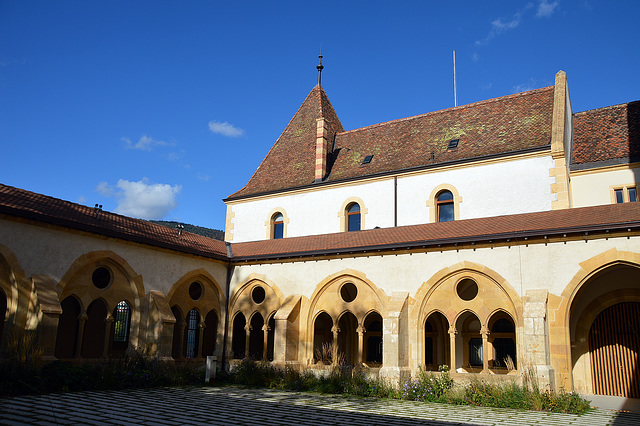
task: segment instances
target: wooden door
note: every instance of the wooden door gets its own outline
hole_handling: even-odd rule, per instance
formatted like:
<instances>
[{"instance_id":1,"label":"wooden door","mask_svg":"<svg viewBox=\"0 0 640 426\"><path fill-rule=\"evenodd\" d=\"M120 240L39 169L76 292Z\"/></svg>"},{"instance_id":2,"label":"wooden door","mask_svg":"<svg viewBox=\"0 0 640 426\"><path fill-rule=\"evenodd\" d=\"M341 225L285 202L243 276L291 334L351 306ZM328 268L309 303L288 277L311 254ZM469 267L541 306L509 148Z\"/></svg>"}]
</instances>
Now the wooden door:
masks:
<instances>
[{"instance_id":1,"label":"wooden door","mask_svg":"<svg viewBox=\"0 0 640 426\"><path fill-rule=\"evenodd\" d=\"M639 364L640 344L640 303L634 302L625 302L611 306L600 313L593 322L589 334L589 345L593 385L594 394L640 398L640 368Z\"/></svg>"}]
</instances>

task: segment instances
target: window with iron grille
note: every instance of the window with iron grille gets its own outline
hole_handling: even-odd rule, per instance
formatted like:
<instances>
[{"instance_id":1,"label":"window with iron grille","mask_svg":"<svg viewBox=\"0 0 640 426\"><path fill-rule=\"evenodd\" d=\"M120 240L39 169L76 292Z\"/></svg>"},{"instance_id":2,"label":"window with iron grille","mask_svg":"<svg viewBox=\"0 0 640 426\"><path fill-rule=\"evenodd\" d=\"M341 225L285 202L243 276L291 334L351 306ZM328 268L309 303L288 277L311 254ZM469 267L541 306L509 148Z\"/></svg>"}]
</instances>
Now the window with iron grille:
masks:
<instances>
[{"instance_id":1,"label":"window with iron grille","mask_svg":"<svg viewBox=\"0 0 640 426\"><path fill-rule=\"evenodd\" d=\"M116 307L114 315L114 342L128 342L131 311L129 305L124 301L120 301Z\"/></svg>"},{"instance_id":2,"label":"window with iron grille","mask_svg":"<svg viewBox=\"0 0 640 426\"><path fill-rule=\"evenodd\" d=\"M198 335L199 315L197 309L193 309L189 311L187 318L187 340L186 351L185 358L195 358L197 353L198 345Z\"/></svg>"}]
</instances>

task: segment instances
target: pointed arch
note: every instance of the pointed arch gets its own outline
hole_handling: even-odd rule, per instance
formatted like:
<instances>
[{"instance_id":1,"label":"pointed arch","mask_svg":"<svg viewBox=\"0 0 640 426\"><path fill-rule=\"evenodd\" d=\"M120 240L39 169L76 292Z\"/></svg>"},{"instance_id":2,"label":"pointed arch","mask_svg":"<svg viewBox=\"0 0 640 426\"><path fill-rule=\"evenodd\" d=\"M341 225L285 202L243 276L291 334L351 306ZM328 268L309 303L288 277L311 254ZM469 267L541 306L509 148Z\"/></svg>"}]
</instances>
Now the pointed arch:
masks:
<instances>
[{"instance_id":1,"label":"pointed arch","mask_svg":"<svg viewBox=\"0 0 640 426\"><path fill-rule=\"evenodd\" d=\"M522 326L522 305L521 298L509 283L498 273L483 265L468 261L464 261L440 270L420 286L415 297L418 308L411 313L412 322L418 325L418 335L426 336L428 318L435 312L440 312L450 325L447 336L437 336L445 348L445 339L449 339L449 359L445 362L453 368L469 367L471 350L469 345L477 345L479 340L470 340L484 337L466 331L467 337L461 336L458 328L460 318L472 314L479 319L481 329L486 333L488 320L497 311L505 311L513 320L517 328ZM427 360L428 341L425 336L424 343L417 346L417 360ZM483 366L488 369L488 363Z\"/></svg>"},{"instance_id":2,"label":"pointed arch","mask_svg":"<svg viewBox=\"0 0 640 426\"><path fill-rule=\"evenodd\" d=\"M318 358L314 352L318 349L315 334L316 319L321 312L325 312L332 320L333 325L338 325L341 317L347 311L354 315L360 327L367 314L373 310L377 312L384 318L387 314L388 298L382 289L378 288L373 282L368 279L364 273L349 268L329 276L322 280L316 287L301 317L301 327L308 339L302 339L303 343L302 353L304 358L310 361ZM342 291L345 285L351 285L354 287L348 291Z\"/></svg>"},{"instance_id":3,"label":"pointed arch","mask_svg":"<svg viewBox=\"0 0 640 426\"><path fill-rule=\"evenodd\" d=\"M590 345L590 330L599 314L607 309L625 303L640 303L640 253L624 251L613 248L579 263L580 268L566 286L560 297L549 299L551 337L564 343L565 350L552 354L552 365L557 366L567 365L565 369L560 370L559 385L584 393L591 393L595 391L593 368L594 359ZM619 380L626 380L622 371L628 371L624 369L610 373L611 386L616 387ZM640 384L635 382L629 389L640 388ZM640 367L636 365L636 370Z\"/></svg>"}]
</instances>

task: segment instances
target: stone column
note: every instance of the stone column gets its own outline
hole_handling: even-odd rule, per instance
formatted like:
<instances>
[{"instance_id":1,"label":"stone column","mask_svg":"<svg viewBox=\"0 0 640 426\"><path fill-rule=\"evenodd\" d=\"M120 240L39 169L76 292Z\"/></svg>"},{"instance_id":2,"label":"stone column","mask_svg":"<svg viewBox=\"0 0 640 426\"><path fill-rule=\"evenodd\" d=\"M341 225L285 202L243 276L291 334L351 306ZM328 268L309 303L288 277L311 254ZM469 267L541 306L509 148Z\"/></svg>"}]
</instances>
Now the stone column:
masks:
<instances>
[{"instance_id":1,"label":"stone column","mask_svg":"<svg viewBox=\"0 0 640 426\"><path fill-rule=\"evenodd\" d=\"M482 374L489 374L489 367L488 363L489 353L490 346L488 341L489 331L486 327L482 327L481 331L483 354L482 352L483 367Z\"/></svg>"},{"instance_id":2,"label":"stone column","mask_svg":"<svg viewBox=\"0 0 640 426\"><path fill-rule=\"evenodd\" d=\"M247 323L244 328L245 332L245 350L244 357L242 358L246 358L249 356L250 342L250 334L252 330L252 326L248 323Z\"/></svg>"},{"instance_id":3,"label":"stone column","mask_svg":"<svg viewBox=\"0 0 640 426\"><path fill-rule=\"evenodd\" d=\"M411 375L409 364L410 339L411 327L409 323L408 306L409 296L408 292L393 292L389 300L386 316L383 319L383 365L379 372L379 377L385 380L391 385L395 387L401 386Z\"/></svg>"},{"instance_id":4,"label":"stone column","mask_svg":"<svg viewBox=\"0 0 640 426\"><path fill-rule=\"evenodd\" d=\"M340 330L338 326L334 325L331 330L333 335L332 352L332 363L333 365L337 365L338 353L338 337Z\"/></svg>"},{"instance_id":5,"label":"stone column","mask_svg":"<svg viewBox=\"0 0 640 426\"><path fill-rule=\"evenodd\" d=\"M555 376L553 367L550 364L547 324L547 306L548 290L528 290L523 298L524 340L523 344L518 344L518 349L522 349L524 353L518 355L519 361L517 365L518 369L526 373L526 368L533 368L537 378L538 384L541 389L555 389Z\"/></svg>"},{"instance_id":6,"label":"stone column","mask_svg":"<svg viewBox=\"0 0 640 426\"><path fill-rule=\"evenodd\" d=\"M79 359L81 358L81 352L84 335L84 330L85 324L88 318L86 312L80 315L78 319L79 320L77 337L75 355L74 353L74 358Z\"/></svg>"},{"instance_id":7,"label":"stone column","mask_svg":"<svg viewBox=\"0 0 640 426\"><path fill-rule=\"evenodd\" d=\"M102 357L106 359L109 355L109 351L110 335L112 323L114 322L114 319L111 313L108 313L105 319L105 332L103 348L103 353Z\"/></svg>"},{"instance_id":8,"label":"stone column","mask_svg":"<svg viewBox=\"0 0 640 426\"><path fill-rule=\"evenodd\" d=\"M183 320L179 325L179 359L183 359L185 356L185 348L184 335L184 331L186 327L186 322Z\"/></svg>"},{"instance_id":9,"label":"stone column","mask_svg":"<svg viewBox=\"0 0 640 426\"><path fill-rule=\"evenodd\" d=\"M365 328L360 324L357 328L356 330L358 334L358 350L357 361L361 366L364 362L364 336L366 332Z\"/></svg>"},{"instance_id":10,"label":"stone column","mask_svg":"<svg viewBox=\"0 0 640 426\"><path fill-rule=\"evenodd\" d=\"M202 351L204 334L204 330L207 326L203 323L205 322L200 322L198 326L198 348L197 353L193 355L196 358L201 358L202 356Z\"/></svg>"},{"instance_id":11,"label":"stone column","mask_svg":"<svg viewBox=\"0 0 640 426\"><path fill-rule=\"evenodd\" d=\"M263 361L268 361L267 357L268 355L268 341L269 331L272 329L267 325L269 324L264 324L262 328L263 334L263 358L262 356Z\"/></svg>"},{"instance_id":12,"label":"stone column","mask_svg":"<svg viewBox=\"0 0 640 426\"><path fill-rule=\"evenodd\" d=\"M455 372L457 367L456 366L456 336L458 333L454 326L450 326L448 331L450 339L450 371Z\"/></svg>"}]
</instances>

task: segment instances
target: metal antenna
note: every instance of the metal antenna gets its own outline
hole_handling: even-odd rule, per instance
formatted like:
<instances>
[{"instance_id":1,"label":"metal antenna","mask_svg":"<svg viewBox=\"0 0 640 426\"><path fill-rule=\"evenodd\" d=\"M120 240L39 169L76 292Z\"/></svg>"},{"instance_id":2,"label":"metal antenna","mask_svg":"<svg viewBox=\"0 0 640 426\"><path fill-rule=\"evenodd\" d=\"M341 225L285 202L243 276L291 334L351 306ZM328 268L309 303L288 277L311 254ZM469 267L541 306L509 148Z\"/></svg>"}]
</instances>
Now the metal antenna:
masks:
<instances>
[{"instance_id":1,"label":"metal antenna","mask_svg":"<svg viewBox=\"0 0 640 426\"><path fill-rule=\"evenodd\" d=\"M323 69L322 60L323 56L322 55L322 44L321 46L319 58L319 63L316 68L317 68L318 72L318 86L321 86L321 73Z\"/></svg>"},{"instance_id":2,"label":"metal antenna","mask_svg":"<svg viewBox=\"0 0 640 426\"><path fill-rule=\"evenodd\" d=\"M454 106L457 107L457 91L456 72L456 59L455 50L453 50L453 64L454 84Z\"/></svg>"}]
</instances>

